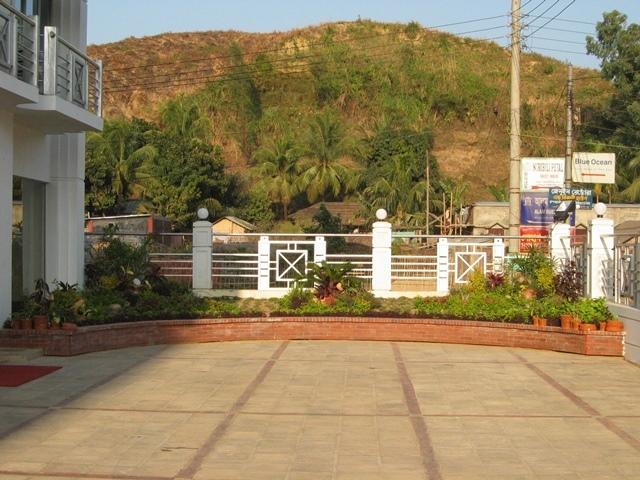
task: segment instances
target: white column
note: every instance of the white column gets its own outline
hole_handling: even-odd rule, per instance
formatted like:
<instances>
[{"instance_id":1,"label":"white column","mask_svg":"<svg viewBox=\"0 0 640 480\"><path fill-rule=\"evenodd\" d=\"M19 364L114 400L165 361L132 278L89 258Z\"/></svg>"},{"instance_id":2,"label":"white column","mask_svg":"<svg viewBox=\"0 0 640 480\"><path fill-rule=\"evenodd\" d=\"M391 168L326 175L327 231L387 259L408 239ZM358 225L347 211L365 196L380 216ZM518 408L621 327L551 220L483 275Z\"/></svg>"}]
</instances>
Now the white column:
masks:
<instances>
[{"instance_id":1,"label":"white column","mask_svg":"<svg viewBox=\"0 0 640 480\"><path fill-rule=\"evenodd\" d=\"M207 221L198 221L193 224L192 270L193 290L210 290L212 287L212 237L211 222Z\"/></svg>"},{"instance_id":2,"label":"white column","mask_svg":"<svg viewBox=\"0 0 640 480\"><path fill-rule=\"evenodd\" d=\"M45 218L44 211L44 195L45 187L43 183L31 180L23 179L22 184L23 212L23 249L22 254L23 276L23 289L25 293L29 293L33 290L36 280L44 277L44 254L45 250L44 231Z\"/></svg>"},{"instance_id":3,"label":"white column","mask_svg":"<svg viewBox=\"0 0 640 480\"><path fill-rule=\"evenodd\" d=\"M13 175L13 115L0 109L0 323L4 321L11 313L12 283L12 225Z\"/></svg>"},{"instance_id":4,"label":"white column","mask_svg":"<svg viewBox=\"0 0 640 480\"><path fill-rule=\"evenodd\" d=\"M50 135L49 144L51 167L51 181L46 185L45 202L45 279L50 283L56 280L84 286L84 170L85 138L84 134Z\"/></svg>"},{"instance_id":5,"label":"white column","mask_svg":"<svg viewBox=\"0 0 640 480\"><path fill-rule=\"evenodd\" d=\"M498 273L504 272L504 268L505 246L503 238L495 238L493 244L492 248L493 268L493 272Z\"/></svg>"},{"instance_id":6,"label":"white column","mask_svg":"<svg viewBox=\"0 0 640 480\"><path fill-rule=\"evenodd\" d=\"M372 239L372 289L374 294L383 294L391 291L391 258L392 254L391 250L392 242L392 225L388 222L383 221L373 222Z\"/></svg>"},{"instance_id":7,"label":"white column","mask_svg":"<svg viewBox=\"0 0 640 480\"><path fill-rule=\"evenodd\" d=\"M571 259L571 228L569 224L561 223L557 223L552 226L551 233L551 256L555 263L556 269L561 269L564 264Z\"/></svg>"},{"instance_id":8,"label":"white column","mask_svg":"<svg viewBox=\"0 0 640 480\"><path fill-rule=\"evenodd\" d=\"M326 241L324 237L320 237L316 236L314 240L314 263L319 264L326 261L326 252L327 250L326 245Z\"/></svg>"},{"instance_id":9,"label":"white column","mask_svg":"<svg viewBox=\"0 0 640 480\"><path fill-rule=\"evenodd\" d=\"M588 268L588 296L592 298L609 297L614 294L610 289L615 273L613 270L614 238L610 236L614 233L614 227L613 220L604 218L597 218L590 221L588 244L589 251Z\"/></svg>"},{"instance_id":10,"label":"white column","mask_svg":"<svg viewBox=\"0 0 640 480\"><path fill-rule=\"evenodd\" d=\"M437 292L440 294L449 294L449 247L447 238L439 238L437 245Z\"/></svg>"},{"instance_id":11,"label":"white column","mask_svg":"<svg viewBox=\"0 0 640 480\"><path fill-rule=\"evenodd\" d=\"M268 291L270 284L270 244L268 236L261 236L258 245L258 291Z\"/></svg>"}]
</instances>

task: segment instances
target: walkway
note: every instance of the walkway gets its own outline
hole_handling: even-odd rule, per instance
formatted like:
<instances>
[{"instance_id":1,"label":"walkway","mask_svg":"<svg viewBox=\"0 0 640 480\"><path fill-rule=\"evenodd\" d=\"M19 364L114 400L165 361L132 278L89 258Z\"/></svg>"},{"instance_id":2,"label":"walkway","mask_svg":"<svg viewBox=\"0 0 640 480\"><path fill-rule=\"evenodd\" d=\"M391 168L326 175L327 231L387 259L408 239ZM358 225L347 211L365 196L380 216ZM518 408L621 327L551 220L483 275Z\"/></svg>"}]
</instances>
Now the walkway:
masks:
<instances>
[{"instance_id":1,"label":"walkway","mask_svg":"<svg viewBox=\"0 0 640 480\"><path fill-rule=\"evenodd\" d=\"M30 363L64 366L52 374L17 388L0 388L0 479L77 479L158 480L181 479L303 480L488 479L520 480L525 479L637 479L640 468L640 368L616 358L596 358L539 351L457 345L377 342L244 342L136 348L68 358L40 358Z\"/></svg>"}]
</instances>

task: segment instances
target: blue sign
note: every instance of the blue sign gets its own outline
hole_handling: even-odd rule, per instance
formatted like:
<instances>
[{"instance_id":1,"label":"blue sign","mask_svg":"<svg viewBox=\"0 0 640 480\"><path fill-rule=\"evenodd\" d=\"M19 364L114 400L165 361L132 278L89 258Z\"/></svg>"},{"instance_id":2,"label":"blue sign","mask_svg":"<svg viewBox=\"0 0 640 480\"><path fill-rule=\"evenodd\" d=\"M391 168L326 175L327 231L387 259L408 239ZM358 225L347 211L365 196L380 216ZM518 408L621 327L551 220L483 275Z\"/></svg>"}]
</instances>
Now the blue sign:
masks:
<instances>
[{"instance_id":1,"label":"blue sign","mask_svg":"<svg viewBox=\"0 0 640 480\"><path fill-rule=\"evenodd\" d=\"M520 223L522 227L531 226L544 226L553 225L554 209L549 205L548 194L545 190L545 192L535 192L529 193L525 192L521 193L521 200L520 198L521 208ZM570 225L575 226L575 212L570 215Z\"/></svg>"},{"instance_id":2,"label":"blue sign","mask_svg":"<svg viewBox=\"0 0 640 480\"><path fill-rule=\"evenodd\" d=\"M549 189L548 200L549 198L549 206L555 210L563 201L569 203L572 201L576 201L576 207L580 209L591 209L593 206L593 190L578 187L570 188L555 187Z\"/></svg>"}]
</instances>

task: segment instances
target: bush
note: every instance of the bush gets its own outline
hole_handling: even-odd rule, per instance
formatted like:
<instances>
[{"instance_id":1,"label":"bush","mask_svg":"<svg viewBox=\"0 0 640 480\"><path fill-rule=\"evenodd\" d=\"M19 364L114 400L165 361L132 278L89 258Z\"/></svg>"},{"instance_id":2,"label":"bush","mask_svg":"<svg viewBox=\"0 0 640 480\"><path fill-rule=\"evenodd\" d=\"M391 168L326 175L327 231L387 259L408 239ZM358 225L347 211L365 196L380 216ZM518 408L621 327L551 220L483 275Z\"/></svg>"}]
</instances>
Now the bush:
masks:
<instances>
[{"instance_id":1,"label":"bush","mask_svg":"<svg viewBox=\"0 0 640 480\"><path fill-rule=\"evenodd\" d=\"M570 301L575 301L584 294L583 283L583 277L581 272L577 270L577 265L575 261L571 261L564 264L561 270L554 278L554 283L555 289L559 295Z\"/></svg>"}]
</instances>

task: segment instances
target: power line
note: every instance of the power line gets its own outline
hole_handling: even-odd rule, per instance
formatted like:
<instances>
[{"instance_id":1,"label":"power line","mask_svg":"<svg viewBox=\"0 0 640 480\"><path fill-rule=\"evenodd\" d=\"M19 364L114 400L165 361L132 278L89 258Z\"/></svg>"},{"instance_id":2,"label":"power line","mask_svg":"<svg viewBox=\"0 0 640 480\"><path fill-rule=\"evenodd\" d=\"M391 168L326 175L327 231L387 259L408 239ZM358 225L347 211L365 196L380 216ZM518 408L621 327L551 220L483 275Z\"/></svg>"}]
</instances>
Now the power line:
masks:
<instances>
[{"instance_id":1,"label":"power line","mask_svg":"<svg viewBox=\"0 0 640 480\"><path fill-rule=\"evenodd\" d=\"M575 3L575 0L571 0L568 4L555 15L544 23L544 24L540 26L530 34L527 36L525 36L525 39L533 35L542 29L557 18L572 5ZM561 0L557 0L550 8L551 8L557 4ZM541 15L543 15L550 9L548 9Z\"/></svg>"},{"instance_id":2,"label":"power line","mask_svg":"<svg viewBox=\"0 0 640 480\"><path fill-rule=\"evenodd\" d=\"M534 49L539 50L550 51L554 52L565 53L573 54L586 55L588 56L590 54L583 52L566 50L549 48L539 47L528 47L529 51L535 54Z\"/></svg>"},{"instance_id":3,"label":"power line","mask_svg":"<svg viewBox=\"0 0 640 480\"><path fill-rule=\"evenodd\" d=\"M546 140L566 142L566 137L554 136L551 137L547 136L543 136L521 133L521 136L531 138L541 139ZM594 143L598 143L598 145L614 148L627 149L632 150L636 150L640 151L640 147L634 147L630 146L613 144L604 143L597 141L592 142ZM578 143L586 144L591 142L581 140L577 140Z\"/></svg>"},{"instance_id":4,"label":"power line","mask_svg":"<svg viewBox=\"0 0 640 480\"><path fill-rule=\"evenodd\" d=\"M544 37L536 36L530 36L526 38L533 38L541 40L558 42L562 43L580 45L585 45L585 43L583 42L578 42L561 39Z\"/></svg>"}]
</instances>

